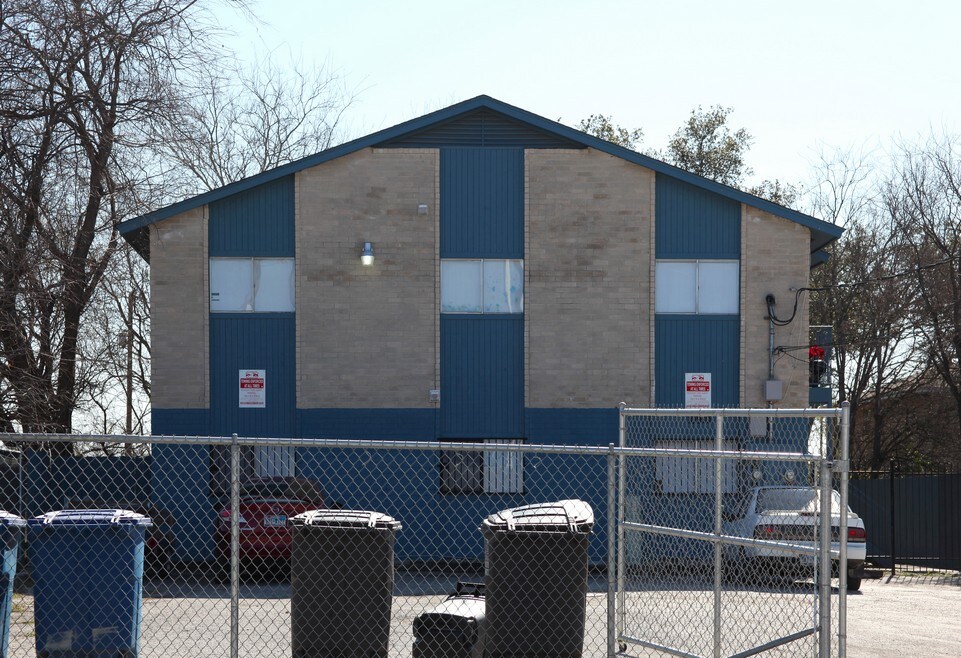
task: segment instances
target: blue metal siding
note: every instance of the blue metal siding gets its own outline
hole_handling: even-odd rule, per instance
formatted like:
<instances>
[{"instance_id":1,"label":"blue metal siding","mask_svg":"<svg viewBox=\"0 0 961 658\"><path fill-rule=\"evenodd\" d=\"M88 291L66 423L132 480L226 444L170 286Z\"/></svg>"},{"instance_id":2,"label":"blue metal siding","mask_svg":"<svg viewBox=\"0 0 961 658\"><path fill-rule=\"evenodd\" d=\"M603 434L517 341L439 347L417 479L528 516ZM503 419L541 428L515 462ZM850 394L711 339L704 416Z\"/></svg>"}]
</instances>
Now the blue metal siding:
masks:
<instances>
[{"instance_id":1,"label":"blue metal siding","mask_svg":"<svg viewBox=\"0 0 961 658\"><path fill-rule=\"evenodd\" d=\"M209 255L213 257L238 257L249 256L272 257L293 257L295 252L294 243L294 176L290 175L213 202L209 206Z\"/></svg>"},{"instance_id":2,"label":"blue metal siding","mask_svg":"<svg viewBox=\"0 0 961 658\"><path fill-rule=\"evenodd\" d=\"M685 403L684 376L686 372L710 372L712 376L712 404L716 407L736 407L739 403L739 359L740 347L739 316L674 316L658 315L655 320L655 360L656 404L660 407L683 407Z\"/></svg>"},{"instance_id":3,"label":"blue metal siding","mask_svg":"<svg viewBox=\"0 0 961 658\"><path fill-rule=\"evenodd\" d=\"M563 409L559 408L526 408L526 432L529 443L549 444L602 445L617 444L619 440L619 409L615 408L604 408Z\"/></svg>"},{"instance_id":4,"label":"blue metal siding","mask_svg":"<svg viewBox=\"0 0 961 658\"><path fill-rule=\"evenodd\" d=\"M487 109L480 109L450 120L389 140L378 145L382 147L429 148L452 146L544 148L586 148L583 144L508 118L503 115Z\"/></svg>"},{"instance_id":5,"label":"blue metal siding","mask_svg":"<svg viewBox=\"0 0 961 658\"><path fill-rule=\"evenodd\" d=\"M295 355L295 320L292 314L247 316L212 314L210 320L210 433L219 436L228 436L234 433L244 436L267 437L290 437L295 435L296 428ZM239 409L238 377L241 369L265 369L266 409Z\"/></svg>"},{"instance_id":6,"label":"blue metal siding","mask_svg":"<svg viewBox=\"0 0 961 658\"><path fill-rule=\"evenodd\" d=\"M370 409L346 408L313 408L298 410L298 436L341 439L404 440L428 441L436 439L436 419L437 413L435 409L386 409L382 408Z\"/></svg>"},{"instance_id":7,"label":"blue metal siding","mask_svg":"<svg viewBox=\"0 0 961 658\"><path fill-rule=\"evenodd\" d=\"M151 433L155 435L178 436L209 436L209 409L166 409L153 407L151 411Z\"/></svg>"},{"instance_id":8,"label":"blue metal siding","mask_svg":"<svg viewBox=\"0 0 961 658\"><path fill-rule=\"evenodd\" d=\"M738 259L740 255L741 229L741 208L738 202L668 176L656 174L656 208L655 213L656 259L688 259L699 258Z\"/></svg>"},{"instance_id":9,"label":"blue metal siding","mask_svg":"<svg viewBox=\"0 0 961 658\"><path fill-rule=\"evenodd\" d=\"M451 438L507 438L524 436L524 316L481 315L477 316L441 315L441 395L440 436Z\"/></svg>"},{"instance_id":10,"label":"blue metal siding","mask_svg":"<svg viewBox=\"0 0 961 658\"><path fill-rule=\"evenodd\" d=\"M524 151L519 149L446 148L441 150L440 210L441 214L441 237L440 254L442 258L524 258Z\"/></svg>"}]
</instances>

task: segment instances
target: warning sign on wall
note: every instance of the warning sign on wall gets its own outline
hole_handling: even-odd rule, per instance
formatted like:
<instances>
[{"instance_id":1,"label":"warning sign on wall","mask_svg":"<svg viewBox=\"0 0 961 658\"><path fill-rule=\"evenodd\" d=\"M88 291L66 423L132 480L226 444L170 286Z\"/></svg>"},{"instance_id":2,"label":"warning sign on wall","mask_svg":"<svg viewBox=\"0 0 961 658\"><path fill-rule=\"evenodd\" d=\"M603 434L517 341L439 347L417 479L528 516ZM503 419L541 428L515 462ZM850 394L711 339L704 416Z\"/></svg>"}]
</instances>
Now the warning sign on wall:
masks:
<instances>
[{"instance_id":1,"label":"warning sign on wall","mask_svg":"<svg viewBox=\"0 0 961 658\"><path fill-rule=\"evenodd\" d=\"M265 386L265 370L257 370L243 369L239 371L239 408L265 408L266 389Z\"/></svg>"},{"instance_id":2,"label":"warning sign on wall","mask_svg":"<svg viewBox=\"0 0 961 658\"><path fill-rule=\"evenodd\" d=\"M709 408L712 406L711 393L711 373L685 373L685 408Z\"/></svg>"}]
</instances>

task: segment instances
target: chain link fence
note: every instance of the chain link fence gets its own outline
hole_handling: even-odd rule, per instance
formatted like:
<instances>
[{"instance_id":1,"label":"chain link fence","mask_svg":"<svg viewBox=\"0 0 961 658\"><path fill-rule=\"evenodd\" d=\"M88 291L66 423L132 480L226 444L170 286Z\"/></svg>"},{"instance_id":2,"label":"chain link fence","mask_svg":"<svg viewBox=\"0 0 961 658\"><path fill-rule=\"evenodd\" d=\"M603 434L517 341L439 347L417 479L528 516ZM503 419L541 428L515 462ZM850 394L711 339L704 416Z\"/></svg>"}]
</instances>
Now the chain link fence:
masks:
<instances>
[{"instance_id":1,"label":"chain link fence","mask_svg":"<svg viewBox=\"0 0 961 658\"><path fill-rule=\"evenodd\" d=\"M9 597L9 658L67 655L168 656L534 656L749 655L760 646L774 655L827 655L844 652L843 597L830 584L829 542L843 564L845 523L816 513L832 496L832 477L843 499L842 461L828 459L839 446L838 413L765 419L763 438L750 433L760 426L753 415L693 415L624 409L621 446L548 446L509 441L468 443L178 437L6 436L5 485L0 493L0 508L27 519ZM737 528L749 506L761 508L760 487L787 479L800 498L801 521L770 523L763 536ZM130 511L91 518L88 509Z\"/></svg>"},{"instance_id":2,"label":"chain link fence","mask_svg":"<svg viewBox=\"0 0 961 658\"><path fill-rule=\"evenodd\" d=\"M152 519L149 527L111 523L114 516L77 528L54 522L26 529L10 604L9 658L111 649L110 656L386 656L481 655L486 641L489 655L515 655L537 642L540 655L608 655L608 499L613 455L609 448L530 446L514 442L451 443L159 437L140 438L135 450L112 450L114 444L137 442L133 437L19 437L6 443L18 451L14 485L0 506L27 519L55 510L123 508ZM142 609L134 609L140 594L132 584L142 567ZM555 504L531 513L516 508L540 503ZM137 556L138 531L144 539L142 564ZM490 516L514 508L508 518ZM415 651L415 629L423 634Z\"/></svg>"}]
</instances>

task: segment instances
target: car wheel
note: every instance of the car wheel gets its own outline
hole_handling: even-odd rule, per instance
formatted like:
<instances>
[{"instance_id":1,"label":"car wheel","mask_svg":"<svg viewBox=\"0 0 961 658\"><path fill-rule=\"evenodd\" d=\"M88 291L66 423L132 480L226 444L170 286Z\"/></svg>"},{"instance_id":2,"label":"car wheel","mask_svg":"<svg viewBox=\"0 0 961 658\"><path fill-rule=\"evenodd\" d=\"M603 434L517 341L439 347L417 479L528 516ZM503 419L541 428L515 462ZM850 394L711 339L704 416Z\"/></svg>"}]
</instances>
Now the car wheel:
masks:
<instances>
[{"instance_id":1,"label":"car wheel","mask_svg":"<svg viewBox=\"0 0 961 658\"><path fill-rule=\"evenodd\" d=\"M862 581L862 577L853 577L849 575L847 581L847 590L856 592L860 590Z\"/></svg>"},{"instance_id":2,"label":"car wheel","mask_svg":"<svg viewBox=\"0 0 961 658\"><path fill-rule=\"evenodd\" d=\"M169 573L168 558L165 556L156 556L153 560L145 566L144 578L150 580L161 580L167 577Z\"/></svg>"}]
</instances>

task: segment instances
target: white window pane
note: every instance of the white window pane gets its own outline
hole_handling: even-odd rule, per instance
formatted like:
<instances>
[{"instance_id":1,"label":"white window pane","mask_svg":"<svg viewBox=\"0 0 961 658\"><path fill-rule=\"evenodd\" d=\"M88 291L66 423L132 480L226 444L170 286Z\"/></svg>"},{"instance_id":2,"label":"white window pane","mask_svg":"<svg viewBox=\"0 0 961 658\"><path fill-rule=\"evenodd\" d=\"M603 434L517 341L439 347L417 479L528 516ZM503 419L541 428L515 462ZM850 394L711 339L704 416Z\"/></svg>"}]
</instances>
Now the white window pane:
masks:
<instances>
[{"instance_id":1,"label":"white window pane","mask_svg":"<svg viewBox=\"0 0 961 658\"><path fill-rule=\"evenodd\" d=\"M696 263L692 262L666 261L661 261L656 264L655 304L657 313L696 313Z\"/></svg>"},{"instance_id":2,"label":"white window pane","mask_svg":"<svg viewBox=\"0 0 961 658\"><path fill-rule=\"evenodd\" d=\"M524 285L523 268L523 262L518 260L485 260L484 265L484 313L523 313L523 289Z\"/></svg>"},{"instance_id":3,"label":"white window pane","mask_svg":"<svg viewBox=\"0 0 961 658\"><path fill-rule=\"evenodd\" d=\"M259 312L291 312L295 311L294 294L294 259L254 259L254 311Z\"/></svg>"},{"instance_id":4,"label":"white window pane","mask_svg":"<svg viewBox=\"0 0 961 658\"><path fill-rule=\"evenodd\" d=\"M735 261L729 262L699 262L698 283L698 312L704 314L737 314L739 310L739 264Z\"/></svg>"},{"instance_id":5,"label":"white window pane","mask_svg":"<svg viewBox=\"0 0 961 658\"><path fill-rule=\"evenodd\" d=\"M253 311L252 286L252 259L242 259L210 258L209 263L210 311L233 312Z\"/></svg>"},{"instance_id":6,"label":"white window pane","mask_svg":"<svg viewBox=\"0 0 961 658\"><path fill-rule=\"evenodd\" d=\"M484 451L483 463L484 467L484 492L489 493L523 493L524 482L523 465L523 453L515 452ZM485 444L522 444L523 440L511 439L489 439L484 441Z\"/></svg>"},{"instance_id":7,"label":"white window pane","mask_svg":"<svg viewBox=\"0 0 961 658\"><path fill-rule=\"evenodd\" d=\"M448 313L482 312L482 262L478 260L474 261L444 260L441 264L441 311Z\"/></svg>"},{"instance_id":8,"label":"white window pane","mask_svg":"<svg viewBox=\"0 0 961 658\"><path fill-rule=\"evenodd\" d=\"M293 476L295 472L295 455L293 447L285 446L257 446L255 458L255 473L257 477L280 477Z\"/></svg>"}]
</instances>

